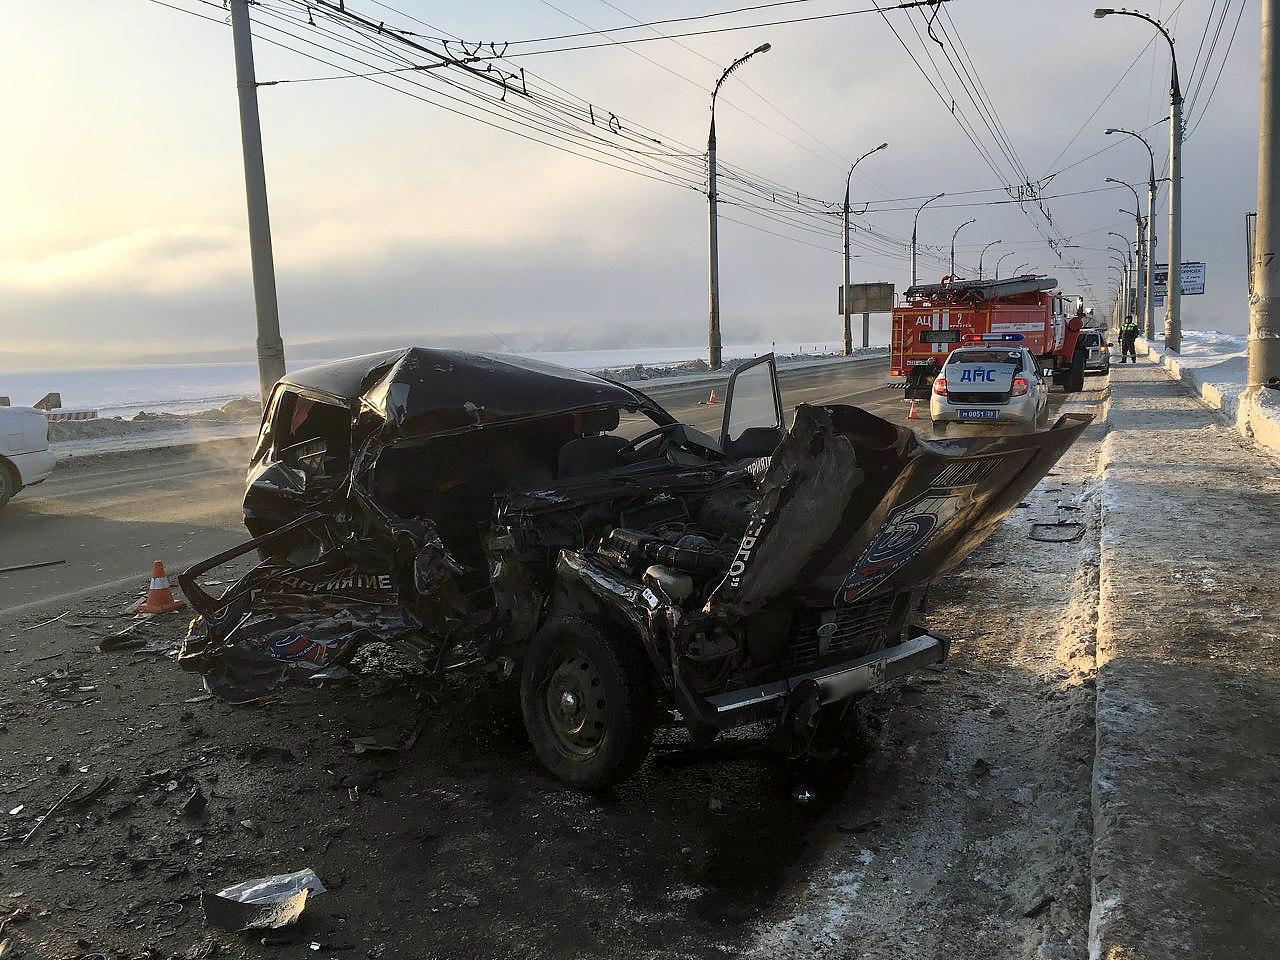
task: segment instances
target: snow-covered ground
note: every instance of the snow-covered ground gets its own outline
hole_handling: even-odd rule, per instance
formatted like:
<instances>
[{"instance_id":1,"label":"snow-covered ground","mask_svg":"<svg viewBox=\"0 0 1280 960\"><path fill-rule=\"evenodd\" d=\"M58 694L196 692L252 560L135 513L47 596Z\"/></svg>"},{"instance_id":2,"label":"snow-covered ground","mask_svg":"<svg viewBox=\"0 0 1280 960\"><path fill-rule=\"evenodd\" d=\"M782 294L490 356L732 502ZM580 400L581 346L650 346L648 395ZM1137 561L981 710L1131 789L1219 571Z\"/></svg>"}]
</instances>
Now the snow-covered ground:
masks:
<instances>
[{"instance_id":1,"label":"snow-covered ground","mask_svg":"<svg viewBox=\"0 0 1280 960\"><path fill-rule=\"evenodd\" d=\"M1167 354L1161 344L1145 342L1149 357L1160 363L1176 378L1182 381L1208 405L1222 412L1245 435L1280 453L1280 391L1265 389L1253 396L1241 399L1247 385L1247 341L1245 336L1214 331L1184 330L1181 354Z\"/></svg>"}]
</instances>

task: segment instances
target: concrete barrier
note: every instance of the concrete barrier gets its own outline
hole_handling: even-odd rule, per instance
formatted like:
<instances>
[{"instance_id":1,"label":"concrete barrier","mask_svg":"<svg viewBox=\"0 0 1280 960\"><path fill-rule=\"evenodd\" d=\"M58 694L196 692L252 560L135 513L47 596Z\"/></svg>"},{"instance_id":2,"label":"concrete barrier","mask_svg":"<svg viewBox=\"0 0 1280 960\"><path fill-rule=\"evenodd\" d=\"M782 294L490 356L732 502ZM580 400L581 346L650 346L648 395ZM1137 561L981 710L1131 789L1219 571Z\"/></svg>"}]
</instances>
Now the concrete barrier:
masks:
<instances>
[{"instance_id":1,"label":"concrete barrier","mask_svg":"<svg viewBox=\"0 0 1280 960\"><path fill-rule=\"evenodd\" d=\"M1207 406L1219 412L1245 437L1254 440L1276 453L1280 453L1280 390L1262 389L1250 393L1245 386L1245 358L1237 356L1225 357L1218 362L1205 365L1195 365L1177 354L1167 352L1163 346L1138 338L1138 349L1182 383Z\"/></svg>"}]
</instances>

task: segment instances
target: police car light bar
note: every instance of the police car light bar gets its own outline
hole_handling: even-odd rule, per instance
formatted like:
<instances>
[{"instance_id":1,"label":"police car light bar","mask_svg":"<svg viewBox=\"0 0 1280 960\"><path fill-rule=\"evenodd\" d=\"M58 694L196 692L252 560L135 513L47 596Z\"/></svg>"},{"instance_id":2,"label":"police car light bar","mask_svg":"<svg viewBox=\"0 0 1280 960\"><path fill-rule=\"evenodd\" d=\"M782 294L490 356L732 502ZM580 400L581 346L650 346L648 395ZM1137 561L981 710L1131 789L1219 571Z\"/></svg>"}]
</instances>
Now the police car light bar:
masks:
<instances>
[{"instance_id":1,"label":"police car light bar","mask_svg":"<svg viewBox=\"0 0 1280 960\"><path fill-rule=\"evenodd\" d=\"M989 342L993 341L1000 342L1020 342L1024 340L1023 334L1017 333L1011 334L968 334L963 337L964 342Z\"/></svg>"}]
</instances>

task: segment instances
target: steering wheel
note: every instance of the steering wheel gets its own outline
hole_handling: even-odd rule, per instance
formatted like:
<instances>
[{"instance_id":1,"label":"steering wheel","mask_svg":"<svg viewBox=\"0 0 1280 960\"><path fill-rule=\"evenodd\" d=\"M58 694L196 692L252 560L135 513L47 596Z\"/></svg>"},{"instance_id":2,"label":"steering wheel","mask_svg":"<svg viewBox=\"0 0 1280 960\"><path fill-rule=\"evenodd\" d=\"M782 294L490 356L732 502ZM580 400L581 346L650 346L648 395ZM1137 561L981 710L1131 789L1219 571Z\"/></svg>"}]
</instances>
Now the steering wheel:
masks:
<instances>
[{"instance_id":1,"label":"steering wheel","mask_svg":"<svg viewBox=\"0 0 1280 960\"><path fill-rule=\"evenodd\" d=\"M645 443L659 437L664 437L680 428L684 425L678 422L667 423L643 432L625 443L617 452L619 458L626 459L633 455L637 449Z\"/></svg>"}]
</instances>

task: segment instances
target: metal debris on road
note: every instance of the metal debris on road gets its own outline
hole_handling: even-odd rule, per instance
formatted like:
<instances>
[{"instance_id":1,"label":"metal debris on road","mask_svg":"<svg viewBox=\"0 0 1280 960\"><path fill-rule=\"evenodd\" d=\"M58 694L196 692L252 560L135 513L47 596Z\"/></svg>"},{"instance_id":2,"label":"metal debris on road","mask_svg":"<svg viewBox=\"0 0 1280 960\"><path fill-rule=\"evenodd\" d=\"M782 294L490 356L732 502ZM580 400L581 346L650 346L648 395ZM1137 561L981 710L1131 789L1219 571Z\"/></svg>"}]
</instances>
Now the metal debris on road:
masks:
<instances>
[{"instance_id":1,"label":"metal debris on road","mask_svg":"<svg viewBox=\"0 0 1280 960\"><path fill-rule=\"evenodd\" d=\"M1083 536L1085 528L1083 523L1072 521L1059 521L1050 523L1034 523L1029 534L1030 539L1042 542L1074 542L1080 540Z\"/></svg>"},{"instance_id":2,"label":"metal debris on road","mask_svg":"<svg viewBox=\"0 0 1280 960\"><path fill-rule=\"evenodd\" d=\"M48 567L66 564L67 560L59 559L60 560L40 561L0 567L0 574L4 574Z\"/></svg>"},{"instance_id":3,"label":"metal debris on road","mask_svg":"<svg viewBox=\"0 0 1280 960\"><path fill-rule=\"evenodd\" d=\"M56 811L75 793L83 787L82 783L78 782L60 798L52 806L43 816L39 817L31 828L21 841L24 845L30 841L52 814Z\"/></svg>"}]
</instances>

